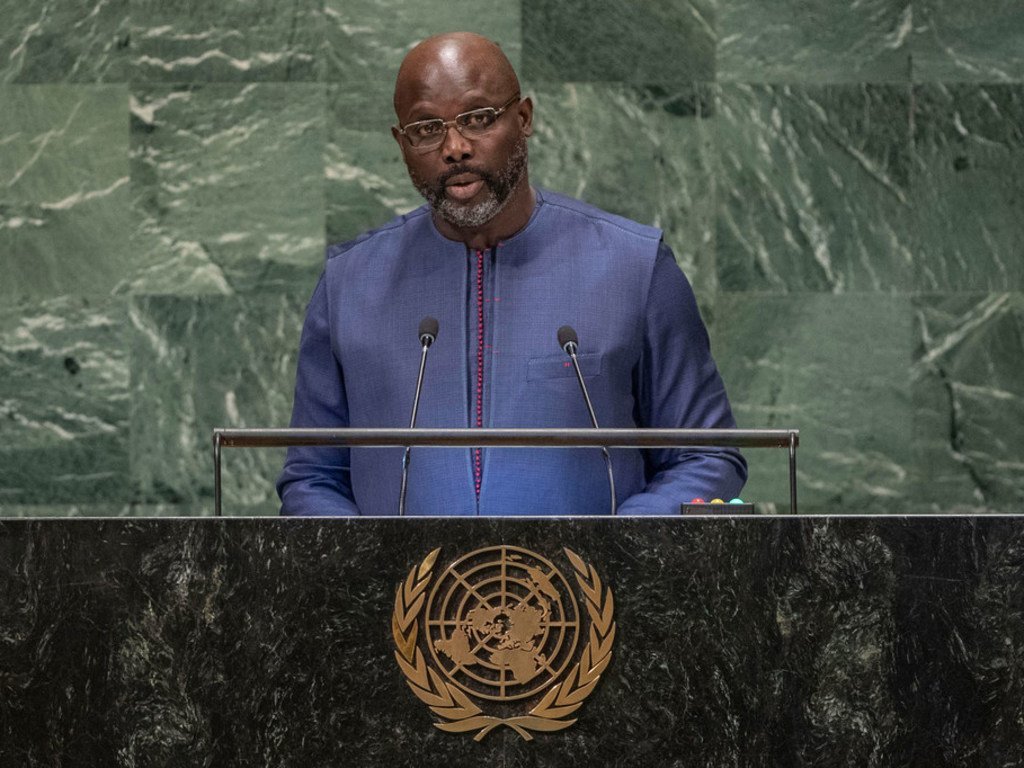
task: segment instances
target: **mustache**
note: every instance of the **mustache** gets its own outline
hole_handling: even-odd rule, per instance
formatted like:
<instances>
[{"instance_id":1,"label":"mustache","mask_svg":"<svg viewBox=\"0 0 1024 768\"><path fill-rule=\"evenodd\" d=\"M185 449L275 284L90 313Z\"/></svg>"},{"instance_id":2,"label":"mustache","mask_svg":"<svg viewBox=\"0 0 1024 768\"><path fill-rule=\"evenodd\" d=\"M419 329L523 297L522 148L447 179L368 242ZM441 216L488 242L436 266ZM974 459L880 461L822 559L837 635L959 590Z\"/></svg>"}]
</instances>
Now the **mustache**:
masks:
<instances>
[{"instance_id":1,"label":"mustache","mask_svg":"<svg viewBox=\"0 0 1024 768\"><path fill-rule=\"evenodd\" d=\"M476 176L492 187L496 178L486 170L472 167L467 165L458 165L453 167L438 177L436 184L438 188L442 189L446 185L448 181L456 176L466 174L471 174Z\"/></svg>"}]
</instances>

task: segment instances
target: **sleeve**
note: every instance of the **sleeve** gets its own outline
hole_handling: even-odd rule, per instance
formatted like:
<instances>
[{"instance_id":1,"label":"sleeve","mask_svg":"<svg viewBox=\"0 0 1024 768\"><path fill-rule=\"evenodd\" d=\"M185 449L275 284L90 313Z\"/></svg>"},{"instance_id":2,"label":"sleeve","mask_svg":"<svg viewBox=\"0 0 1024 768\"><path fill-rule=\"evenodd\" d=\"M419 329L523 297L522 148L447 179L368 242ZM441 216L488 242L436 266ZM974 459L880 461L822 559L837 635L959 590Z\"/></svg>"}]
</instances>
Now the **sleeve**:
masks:
<instances>
[{"instance_id":1,"label":"sleeve","mask_svg":"<svg viewBox=\"0 0 1024 768\"><path fill-rule=\"evenodd\" d=\"M326 276L322 274L308 306L300 343L291 424L292 428L311 427L347 427L350 423L342 368L334 353L331 342L329 303ZM282 503L281 514L289 516L344 515L358 515L350 480L350 452L349 448L320 447L293 447L288 450L283 470L277 482L277 490Z\"/></svg>"},{"instance_id":2,"label":"sleeve","mask_svg":"<svg viewBox=\"0 0 1024 768\"><path fill-rule=\"evenodd\" d=\"M653 271L646 306L641 357L634 374L636 421L641 427L678 428L732 428L736 426L724 386L711 354L709 337L699 312L693 290L678 266L669 247L661 242ZM698 448L644 450L646 484L644 491L627 499L620 507L620 515L659 515L678 514L680 504L697 497L730 499L738 496L747 478L747 463L737 449Z\"/></svg>"}]
</instances>

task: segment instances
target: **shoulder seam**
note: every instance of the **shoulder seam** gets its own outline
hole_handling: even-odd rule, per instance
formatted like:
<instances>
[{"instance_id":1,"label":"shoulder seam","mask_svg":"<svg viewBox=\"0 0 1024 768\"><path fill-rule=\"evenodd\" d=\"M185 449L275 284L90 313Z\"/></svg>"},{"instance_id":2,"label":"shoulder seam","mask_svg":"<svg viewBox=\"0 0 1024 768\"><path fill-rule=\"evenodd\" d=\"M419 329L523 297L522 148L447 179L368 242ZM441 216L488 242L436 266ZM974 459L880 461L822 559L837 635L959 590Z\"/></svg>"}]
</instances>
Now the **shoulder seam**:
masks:
<instances>
[{"instance_id":1,"label":"shoulder seam","mask_svg":"<svg viewBox=\"0 0 1024 768\"><path fill-rule=\"evenodd\" d=\"M421 207L395 218L379 227L369 230L350 240L328 245L326 251L326 260L330 260L345 253L354 247L371 240L378 236L402 227L410 221L427 213L425 208Z\"/></svg>"},{"instance_id":2,"label":"shoulder seam","mask_svg":"<svg viewBox=\"0 0 1024 768\"><path fill-rule=\"evenodd\" d=\"M565 205L558 201L545 197L544 204L559 208L568 212L582 216L592 221L608 225L626 233L648 240L660 242L663 238L663 234L660 228L635 222L636 226L653 232L636 231L637 229L625 227L610 217L621 218L614 214L609 214L605 217L595 215L583 210Z\"/></svg>"}]
</instances>

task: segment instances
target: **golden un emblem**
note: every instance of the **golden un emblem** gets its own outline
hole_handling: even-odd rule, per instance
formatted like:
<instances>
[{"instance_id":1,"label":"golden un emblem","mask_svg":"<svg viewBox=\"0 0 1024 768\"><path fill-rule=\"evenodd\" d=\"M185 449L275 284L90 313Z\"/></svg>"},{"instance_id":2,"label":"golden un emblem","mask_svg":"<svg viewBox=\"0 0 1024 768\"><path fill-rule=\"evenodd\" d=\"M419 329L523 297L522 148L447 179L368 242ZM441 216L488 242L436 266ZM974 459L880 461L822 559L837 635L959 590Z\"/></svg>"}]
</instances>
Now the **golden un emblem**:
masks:
<instances>
[{"instance_id":1,"label":"golden un emblem","mask_svg":"<svg viewBox=\"0 0 1024 768\"><path fill-rule=\"evenodd\" d=\"M610 661L615 632L613 596L592 566L569 549L564 550L583 599L579 602L573 586L551 561L527 549L504 545L479 549L460 557L434 578L439 548L428 554L397 589L392 624L398 663L413 693L440 718L435 727L450 732L474 732L477 742L498 726L507 726L529 741L533 732L556 732L577 722L572 717L592 691Z\"/></svg>"}]
</instances>

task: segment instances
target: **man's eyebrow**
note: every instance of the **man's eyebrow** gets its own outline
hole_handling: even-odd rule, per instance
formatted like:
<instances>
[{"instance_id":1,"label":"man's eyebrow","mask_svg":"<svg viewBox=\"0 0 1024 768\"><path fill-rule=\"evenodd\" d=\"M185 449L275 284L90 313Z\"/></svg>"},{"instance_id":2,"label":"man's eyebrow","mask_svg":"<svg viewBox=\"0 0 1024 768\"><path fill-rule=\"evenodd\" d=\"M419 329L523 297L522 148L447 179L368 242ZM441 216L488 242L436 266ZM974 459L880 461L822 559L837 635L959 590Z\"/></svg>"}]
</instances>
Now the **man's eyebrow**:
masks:
<instances>
[{"instance_id":1,"label":"man's eyebrow","mask_svg":"<svg viewBox=\"0 0 1024 768\"><path fill-rule=\"evenodd\" d=\"M440 117L437 109L432 105L417 103L408 111L409 121L417 121L427 119L434 119Z\"/></svg>"},{"instance_id":2,"label":"man's eyebrow","mask_svg":"<svg viewBox=\"0 0 1024 768\"><path fill-rule=\"evenodd\" d=\"M424 113L422 114L412 113L406 124L436 120L440 120L440 117L432 113Z\"/></svg>"},{"instance_id":3,"label":"man's eyebrow","mask_svg":"<svg viewBox=\"0 0 1024 768\"><path fill-rule=\"evenodd\" d=\"M453 113L451 117L465 112L483 108L500 106L500 104L494 104L492 98L481 92L469 92L462 97L460 106L457 113ZM415 122L432 119L447 119L434 104L427 102L418 102L413 105L408 112L409 118L408 122Z\"/></svg>"}]
</instances>

